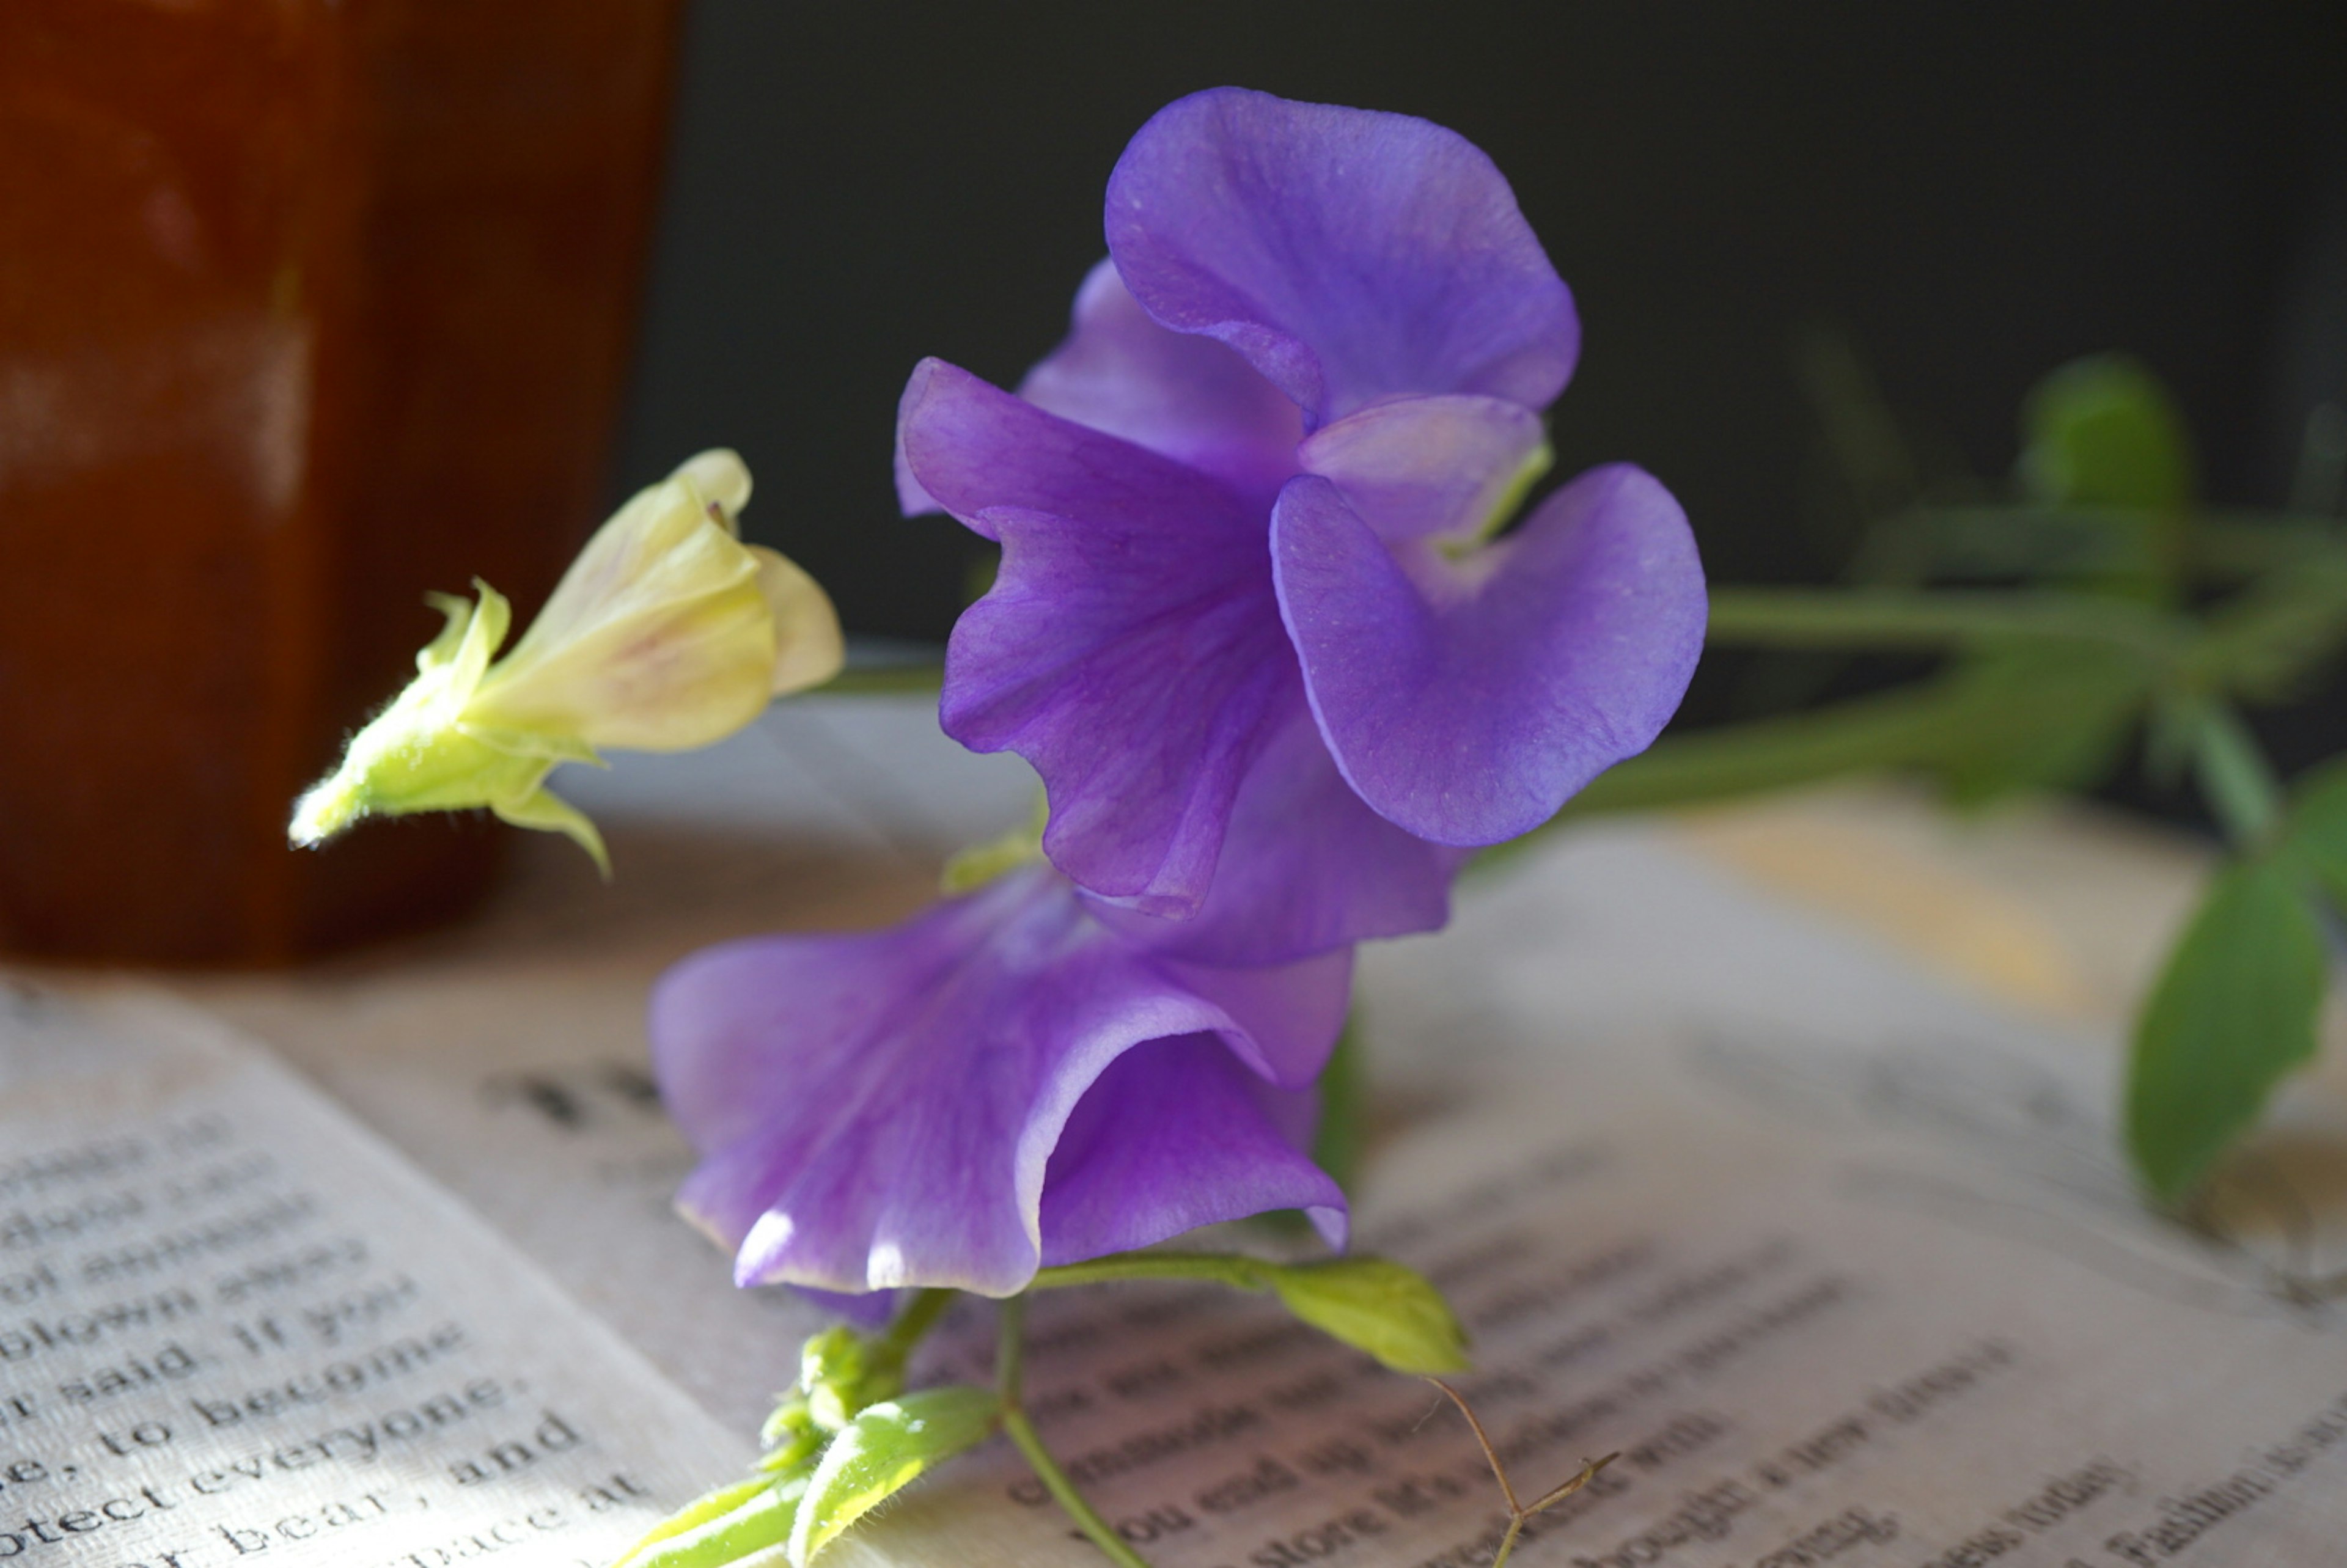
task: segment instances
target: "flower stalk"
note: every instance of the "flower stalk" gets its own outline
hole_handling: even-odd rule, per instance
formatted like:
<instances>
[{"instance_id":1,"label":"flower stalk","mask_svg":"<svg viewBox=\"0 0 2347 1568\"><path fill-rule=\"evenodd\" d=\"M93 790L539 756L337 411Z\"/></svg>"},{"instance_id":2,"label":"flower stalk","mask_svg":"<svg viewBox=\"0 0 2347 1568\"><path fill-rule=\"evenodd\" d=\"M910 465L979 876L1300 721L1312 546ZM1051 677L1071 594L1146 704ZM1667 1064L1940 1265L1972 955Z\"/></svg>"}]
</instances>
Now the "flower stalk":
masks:
<instances>
[{"instance_id":1,"label":"flower stalk","mask_svg":"<svg viewBox=\"0 0 2347 1568\"><path fill-rule=\"evenodd\" d=\"M2251 852L2270 843L2280 825L2284 812L2284 794L2265 755L2236 709L2214 698L2189 702L2183 715L2200 791L2235 848Z\"/></svg>"},{"instance_id":2,"label":"flower stalk","mask_svg":"<svg viewBox=\"0 0 2347 1568\"><path fill-rule=\"evenodd\" d=\"M1024 1296L1007 1297L999 1307L996 1380L1001 1402L1001 1425L1051 1496L1102 1552L1121 1568L1151 1568L1083 1495L1046 1447L1022 1406Z\"/></svg>"}]
</instances>

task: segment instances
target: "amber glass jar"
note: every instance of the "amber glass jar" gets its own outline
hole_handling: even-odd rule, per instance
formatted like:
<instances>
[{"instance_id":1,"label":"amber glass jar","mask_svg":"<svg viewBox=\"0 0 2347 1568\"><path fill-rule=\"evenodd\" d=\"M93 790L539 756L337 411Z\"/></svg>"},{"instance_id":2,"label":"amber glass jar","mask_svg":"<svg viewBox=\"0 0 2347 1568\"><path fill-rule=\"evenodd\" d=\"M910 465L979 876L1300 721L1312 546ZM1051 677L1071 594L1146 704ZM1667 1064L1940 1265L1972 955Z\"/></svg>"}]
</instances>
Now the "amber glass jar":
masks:
<instances>
[{"instance_id":1,"label":"amber glass jar","mask_svg":"<svg viewBox=\"0 0 2347 1568\"><path fill-rule=\"evenodd\" d=\"M404 676L437 622L418 596L486 577L528 610L594 518L631 333L673 62L677 0L7 0L0 5L0 947L38 956L189 963L278 962L447 915L477 896L489 869L487 830L429 822L366 829L320 855L289 852L282 833L292 798Z\"/></svg>"}]
</instances>

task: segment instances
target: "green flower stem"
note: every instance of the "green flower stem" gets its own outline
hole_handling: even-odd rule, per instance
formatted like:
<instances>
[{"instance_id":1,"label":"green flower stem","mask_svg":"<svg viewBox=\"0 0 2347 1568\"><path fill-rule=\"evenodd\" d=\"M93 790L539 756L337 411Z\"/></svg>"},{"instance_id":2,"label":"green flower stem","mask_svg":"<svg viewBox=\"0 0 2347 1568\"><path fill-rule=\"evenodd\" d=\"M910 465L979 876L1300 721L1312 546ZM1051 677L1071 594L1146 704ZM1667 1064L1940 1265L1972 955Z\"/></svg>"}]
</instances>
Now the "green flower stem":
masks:
<instances>
[{"instance_id":1,"label":"green flower stem","mask_svg":"<svg viewBox=\"0 0 2347 1568\"><path fill-rule=\"evenodd\" d=\"M2241 579L2340 555L2341 540L2338 519L2301 514L2218 510L2203 514L2209 526L2197 531L2192 541L2194 564L2204 575L2224 579Z\"/></svg>"},{"instance_id":2,"label":"green flower stem","mask_svg":"<svg viewBox=\"0 0 2347 1568\"><path fill-rule=\"evenodd\" d=\"M900 1368L914 1349L952 1304L957 1292L948 1288L922 1288L915 1294L912 1303L890 1323L876 1343L876 1350Z\"/></svg>"},{"instance_id":3,"label":"green flower stem","mask_svg":"<svg viewBox=\"0 0 2347 1568\"><path fill-rule=\"evenodd\" d=\"M1046 1289L1120 1280L1151 1278L1203 1278L1248 1291L1266 1288L1266 1279L1256 1260L1235 1255L1165 1251L1111 1255L1080 1263L1039 1269L1029 1288Z\"/></svg>"},{"instance_id":4,"label":"green flower stem","mask_svg":"<svg viewBox=\"0 0 2347 1568\"><path fill-rule=\"evenodd\" d=\"M997 1369L1003 1428L1060 1506L1110 1560L1123 1568L1151 1568L1147 1561L1135 1553L1086 1500L1044 1445L1022 1407L1024 1296L1010 1296L1000 1303Z\"/></svg>"},{"instance_id":5,"label":"green flower stem","mask_svg":"<svg viewBox=\"0 0 2347 1568\"><path fill-rule=\"evenodd\" d=\"M1793 648L1937 649L1985 638L2035 637L2090 641L2117 646L2164 661L2173 655L2184 639L2170 619L2122 601L2054 591L1739 589L1712 589L1707 637L1716 642Z\"/></svg>"},{"instance_id":6,"label":"green flower stem","mask_svg":"<svg viewBox=\"0 0 2347 1568\"><path fill-rule=\"evenodd\" d=\"M2196 699L2187 716L2196 773L2203 794L2235 846L2252 850L2266 845L2279 829L2283 813L2283 794L2265 756L2235 709L2219 700Z\"/></svg>"},{"instance_id":7,"label":"green flower stem","mask_svg":"<svg viewBox=\"0 0 2347 1568\"><path fill-rule=\"evenodd\" d=\"M871 695L911 692L934 693L943 682L943 664L923 661L900 663L846 667L822 686L813 689L813 695Z\"/></svg>"}]
</instances>

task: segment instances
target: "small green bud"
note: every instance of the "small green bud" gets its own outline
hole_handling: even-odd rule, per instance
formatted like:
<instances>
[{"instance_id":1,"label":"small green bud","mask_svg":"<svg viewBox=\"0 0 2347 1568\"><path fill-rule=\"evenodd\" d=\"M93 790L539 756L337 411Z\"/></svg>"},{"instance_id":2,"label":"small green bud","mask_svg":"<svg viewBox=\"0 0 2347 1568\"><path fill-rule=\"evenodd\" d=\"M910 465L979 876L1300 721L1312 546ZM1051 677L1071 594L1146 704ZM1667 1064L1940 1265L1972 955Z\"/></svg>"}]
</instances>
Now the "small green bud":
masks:
<instances>
[{"instance_id":1,"label":"small green bud","mask_svg":"<svg viewBox=\"0 0 2347 1568\"><path fill-rule=\"evenodd\" d=\"M1468 1369L1465 1332L1436 1287L1414 1270L1392 1260L1373 1256L1353 1256L1299 1266L1267 1266L1262 1270L1269 1286L1296 1317L1399 1372L1430 1375Z\"/></svg>"},{"instance_id":2,"label":"small green bud","mask_svg":"<svg viewBox=\"0 0 2347 1568\"><path fill-rule=\"evenodd\" d=\"M789 1541L788 1556L794 1568L805 1568L814 1555L866 1512L940 1462L981 1442L999 1421L1001 1405L994 1391L976 1387L948 1387L923 1390L863 1409L835 1439L809 1482Z\"/></svg>"},{"instance_id":3,"label":"small green bud","mask_svg":"<svg viewBox=\"0 0 2347 1568\"><path fill-rule=\"evenodd\" d=\"M897 1395L903 1387L903 1357L889 1355L872 1340L844 1326L835 1326L812 1337L803 1345L800 1386L811 1420L825 1432L836 1432L846 1428L864 1409Z\"/></svg>"}]
</instances>

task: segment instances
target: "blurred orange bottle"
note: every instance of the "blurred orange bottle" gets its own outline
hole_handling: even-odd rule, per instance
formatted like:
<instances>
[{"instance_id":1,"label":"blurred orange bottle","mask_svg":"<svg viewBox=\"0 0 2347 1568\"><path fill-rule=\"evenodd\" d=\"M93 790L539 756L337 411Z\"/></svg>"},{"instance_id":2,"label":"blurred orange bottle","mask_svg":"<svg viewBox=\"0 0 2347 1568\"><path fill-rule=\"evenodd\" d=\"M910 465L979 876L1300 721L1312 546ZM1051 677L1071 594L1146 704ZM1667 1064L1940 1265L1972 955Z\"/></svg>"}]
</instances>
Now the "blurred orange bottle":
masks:
<instances>
[{"instance_id":1,"label":"blurred orange bottle","mask_svg":"<svg viewBox=\"0 0 2347 1568\"><path fill-rule=\"evenodd\" d=\"M438 621L419 594L487 578L529 612L599 512L660 170L680 0L7 0L0 5L0 948L36 956L166 963L275 963L446 916L477 897L490 868L486 830L428 821L372 827L318 855L289 852L282 831L293 795L330 764L343 737L403 682Z\"/></svg>"}]
</instances>

